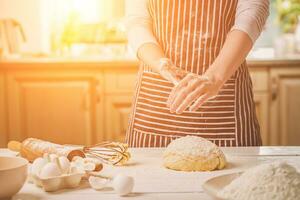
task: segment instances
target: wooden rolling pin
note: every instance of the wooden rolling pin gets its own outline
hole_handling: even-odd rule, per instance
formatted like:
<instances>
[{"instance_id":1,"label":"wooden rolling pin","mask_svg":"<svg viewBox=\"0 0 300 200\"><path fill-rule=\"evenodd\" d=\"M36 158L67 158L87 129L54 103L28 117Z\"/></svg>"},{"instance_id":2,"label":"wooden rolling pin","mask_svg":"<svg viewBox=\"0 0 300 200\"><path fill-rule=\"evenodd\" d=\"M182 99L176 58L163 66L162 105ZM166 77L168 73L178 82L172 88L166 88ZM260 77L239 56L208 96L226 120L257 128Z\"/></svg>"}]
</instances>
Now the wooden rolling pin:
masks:
<instances>
[{"instance_id":1,"label":"wooden rolling pin","mask_svg":"<svg viewBox=\"0 0 300 200\"><path fill-rule=\"evenodd\" d=\"M61 145L42 140L33 138L26 138L22 143L17 141L10 141L8 144L8 149L12 150L13 151L19 152L21 156L27 159L28 161L33 162L36 158L41 157L46 153L53 154L55 154L59 156L66 156L71 162L74 156L86 157L85 156L84 152L78 149L71 148Z\"/></svg>"}]
</instances>

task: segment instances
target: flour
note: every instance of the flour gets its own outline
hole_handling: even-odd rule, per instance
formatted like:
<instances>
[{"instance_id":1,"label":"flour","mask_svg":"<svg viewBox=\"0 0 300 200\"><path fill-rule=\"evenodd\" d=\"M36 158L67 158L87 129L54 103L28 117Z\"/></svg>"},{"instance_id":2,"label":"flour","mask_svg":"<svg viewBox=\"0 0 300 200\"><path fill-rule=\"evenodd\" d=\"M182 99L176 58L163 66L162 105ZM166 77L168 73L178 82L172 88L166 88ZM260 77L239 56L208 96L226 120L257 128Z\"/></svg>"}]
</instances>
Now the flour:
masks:
<instances>
[{"instance_id":1,"label":"flour","mask_svg":"<svg viewBox=\"0 0 300 200\"><path fill-rule=\"evenodd\" d=\"M167 148L164 154L168 154L169 152L184 156L185 157L200 157L198 156L206 157L210 156L213 153L220 151L217 145L203 138L195 136L186 136L175 140L170 143Z\"/></svg>"},{"instance_id":2,"label":"flour","mask_svg":"<svg viewBox=\"0 0 300 200\"><path fill-rule=\"evenodd\" d=\"M243 173L241 176L234 180L221 191L218 194L218 196L226 199L235 200L300 200L300 173L292 166L284 162L274 162L260 165L249 170Z\"/></svg>"}]
</instances>

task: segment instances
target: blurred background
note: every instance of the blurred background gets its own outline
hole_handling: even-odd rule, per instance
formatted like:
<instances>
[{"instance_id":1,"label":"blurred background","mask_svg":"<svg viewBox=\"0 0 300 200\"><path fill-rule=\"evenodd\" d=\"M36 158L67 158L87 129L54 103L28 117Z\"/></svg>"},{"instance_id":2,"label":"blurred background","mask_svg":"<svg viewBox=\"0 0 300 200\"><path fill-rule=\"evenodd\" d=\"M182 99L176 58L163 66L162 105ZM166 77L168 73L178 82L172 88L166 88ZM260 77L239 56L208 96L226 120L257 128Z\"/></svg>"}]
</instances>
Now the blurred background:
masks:
<instances>
[{"instance_id":1,"label":"blurred background","mask_svg":"<svg viewBox=\"0 0 300 200\"><path fill-rule=\"evenodd\" d=\"M126 12L125 0L0 0L0 146L5 146L9 140L22 140L28 137L35 137L60 143L89 144L105 140L124 141L131 104L136 74L138 69L138 63L127 44L124 23L124 16ZM248 65L252 77L257 114L260 121L264 145L300 145L300 4L300 0L271 0L271 12L264 31L248 57Z\"/></svg>"},{"instance_id":2,"label":"blurred background","mask_svg":"<svg viewBox=\"0 0 300 200\"><path fill-rule=\"evenodd\" d=\"M79 0L24 0L0 0L0 6L1 10L0 15L2 19L2 24L10 24L9 20L13 20L12 30L8 29L3 31L8 31L8 49L4 45L2 54L6 55L10 53L18 53L10 50L22 51L23 53L35 56L65 56L100 55L105 56L102 47L107 44L118 46L120 51L122 51L121 44L127 43L124 31L123 19L125 12L125 4L124 0L89 0L85 1ZM22 40L26 42L20 46L12 41L11 35L15 28L20 28L22 31ZM124 54L124 52L112 52L116 54L120 53Z\"/></svg>"}]
</instances>

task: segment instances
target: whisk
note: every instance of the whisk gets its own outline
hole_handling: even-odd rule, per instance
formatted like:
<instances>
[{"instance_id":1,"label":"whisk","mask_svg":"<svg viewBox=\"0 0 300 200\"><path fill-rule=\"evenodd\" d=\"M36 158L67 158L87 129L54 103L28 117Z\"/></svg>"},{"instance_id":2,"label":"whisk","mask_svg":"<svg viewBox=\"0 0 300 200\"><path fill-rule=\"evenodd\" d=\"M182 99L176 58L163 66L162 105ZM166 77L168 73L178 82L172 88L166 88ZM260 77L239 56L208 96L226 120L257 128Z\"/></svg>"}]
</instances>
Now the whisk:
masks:
<instances>
[{"instance_id":1,"label":"whisk","mask_svg":"<svg viewBox=\"0 0 300 200\"><path fill-rule=\"evenodd\" d=\"M116 142L104 142L93 145L83 147L83 149L79 150L72 150L75 151L80 151L84 153L85 155L93 157L99 159L105 163L115 165L123 165L129 160L131 155L128 151L128 145L124 143Z\"/></svg>"}]
</instances>

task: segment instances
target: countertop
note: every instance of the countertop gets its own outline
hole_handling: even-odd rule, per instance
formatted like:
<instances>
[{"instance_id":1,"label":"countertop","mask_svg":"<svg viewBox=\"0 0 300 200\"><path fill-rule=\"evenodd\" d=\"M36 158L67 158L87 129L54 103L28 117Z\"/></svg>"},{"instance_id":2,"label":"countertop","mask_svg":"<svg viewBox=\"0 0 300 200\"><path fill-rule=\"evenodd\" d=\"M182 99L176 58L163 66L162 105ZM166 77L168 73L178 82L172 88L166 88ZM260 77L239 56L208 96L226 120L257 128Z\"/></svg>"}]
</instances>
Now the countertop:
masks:
<instances>
[{"instance_id":1,"label":"countertop","mask_svg":"<svg viewBox=\"0 0 300 200\"><path fill-rule=\"evenodd\" d=\"M89 57L57 57L47 58L29 58L7 59L0 59L0 69L6 70L17 69L125 69L132 69L137 70L139 65L138 60L133 58L127 57L111 58L103 59L105 58Z\"/></svg>"},{"instance_id":2,"label":"countertop","mask_svg":"<svg viewBox=\"0 0 300 200\"><path fill-rule=\"evenodd\" d=\"M256 59L250 58L252 59L247 59L247 63L248 67L284 67L288 66L289 67L300 67L300 55L299 58L292 58L294 59L286 58L276 58L260 59Z\"/></svg>"},{"instance_id":3,"label":"countertop","mask_svg":"<svg viewBox=\"0 0 300 200\"><path fill-rule=\"evenodd\" d=\"M0 70L3 69L9 70L10 69L41 69L45 68L58 69L75 69L79 68L92 69L119 69L128 68L136 70L138 68L139 64L138 60L134 58L129 56L123 57L108 58L94 57L38 57L40 58L32 57L19 57L8 59L0 59ZM247 63L249 67L283 67L287 66L292 67L300 67L300 55L299 58L295 57L291 58L248 58Z\"/></svg>"},{"instance_id":4,"label":"countertop","mask_svg":"<svg viewBox=\"0 0 300 200\"><path fill-rule=\"evenodd\" d=\"M83 182L79 188L71 190L67 190L51 193L43 192L41 188L38 188L31 184L26 183L19 193L12 198L14 200L22 199L23 200L37 200L48 199L59 200L63 199L65 200L76 199L80 200L84 199L95 200L103 199L107 200L114 199L153 199L157 200L164 199L172 199L176 200L183 199L187 200L192 199L210 200L211 198L203 191L201 186L206 180L215 176L230 173L241 171L261 163L270 162L277 160L286 161L293 165L300 171L300 147L226 147L222 149L226 155L228 162L226 169L210 172L182 172L165 169L162 165L162 153L164 149L153 148L145 149L130 149L133 157L127 166L117 167L105 166L102 175L110 176L119 173L127 174L134 177L135 181L135 185L133 193L127 197L118 197L113 191L109 189L102 191L96 191L89 188L86 182ZM0 149L0 155L14 155L6 149Z\"/></svg>"}]
</instances>

